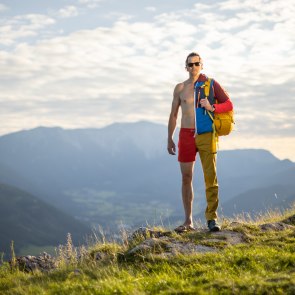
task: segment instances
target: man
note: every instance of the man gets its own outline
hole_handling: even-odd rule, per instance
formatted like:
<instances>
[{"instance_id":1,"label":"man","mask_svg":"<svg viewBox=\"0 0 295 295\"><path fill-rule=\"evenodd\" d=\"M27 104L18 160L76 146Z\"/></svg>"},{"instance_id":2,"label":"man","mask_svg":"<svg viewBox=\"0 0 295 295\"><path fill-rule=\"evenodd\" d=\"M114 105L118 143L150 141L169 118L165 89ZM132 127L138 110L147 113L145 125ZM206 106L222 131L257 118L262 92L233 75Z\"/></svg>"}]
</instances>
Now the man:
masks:
<instances>
[{"instance_id":1,"label":"man","mask_svg":"<svg viewBox=\"0 0 295 295\"><path fill-rule=\"evenodd\" d=\"M203 66L202 59L198 53L192 52L186 57L185 67L189 74L189 78L185 81L176 85L174 91L171 111L168 126L168 144L167 148L170 155L176 155L176 147L173 140L173 136L176 126L179 108L181 106L182 115L178 146L178 158L182 175L182 197L185 215L185 219L184 224L175 229L178 232L193 230L192 208L194 196L192 183L195 159L197 153L199 153L204 175L206 193L207 207L205 213L206 220L210 231L219 231L221 228L217 221L218 193L218 185L216 171L216 154L212 152L212 141L213 137L212 128L212 122L207 112L216 113L221 113L231 111L233 106L227 93L216 80L212 80L210 87L210 98L205 97L204 92L204 82L208 80L207 76L201 73ZM203 129L204 124L207 126ZM214 100L217 100L217 105Z\"/></svg>"}]
</instances>

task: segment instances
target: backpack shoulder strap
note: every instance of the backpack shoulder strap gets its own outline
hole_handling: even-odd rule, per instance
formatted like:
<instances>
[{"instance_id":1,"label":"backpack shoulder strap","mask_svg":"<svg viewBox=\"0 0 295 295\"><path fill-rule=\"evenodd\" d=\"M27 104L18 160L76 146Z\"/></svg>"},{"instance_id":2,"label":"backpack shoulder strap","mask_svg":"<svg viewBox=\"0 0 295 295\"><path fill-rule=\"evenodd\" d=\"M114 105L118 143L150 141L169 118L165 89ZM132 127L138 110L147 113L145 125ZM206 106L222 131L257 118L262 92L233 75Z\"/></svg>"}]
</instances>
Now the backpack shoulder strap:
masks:
<instances>
[{"instance_id":1,"label":"backpack shoulder strap","mask_svg":"<svg viewBox=\"0 0 295 295\"><path fill-rule=\"evenodd\" d=\"M209 97L210 91L210 90L213 86L214 80L211 78L209 78L205 81L204 86L204 91L205 97Z\"/></svg>"}]
</instances>

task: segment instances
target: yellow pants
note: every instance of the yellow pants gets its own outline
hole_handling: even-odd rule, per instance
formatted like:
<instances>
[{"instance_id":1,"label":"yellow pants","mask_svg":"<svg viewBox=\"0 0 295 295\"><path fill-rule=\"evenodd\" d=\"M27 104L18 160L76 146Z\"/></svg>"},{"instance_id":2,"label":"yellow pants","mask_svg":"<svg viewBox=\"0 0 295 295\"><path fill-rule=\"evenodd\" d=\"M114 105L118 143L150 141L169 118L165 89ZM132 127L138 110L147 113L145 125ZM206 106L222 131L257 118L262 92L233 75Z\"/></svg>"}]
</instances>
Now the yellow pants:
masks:
<instances>
[{"instance_id":1,"label":"yellow pants","mask_svg":"<svg viewBox=\"0 0 295 295\"><path fill-rule=\"evenodd\" d=\"M207 207L205 213L206 219L209 220L217 219L218 195L218 185L216 169L216 153L212 153L212 139L213 133L205 133L200 135L196 135L195 140L196 145L199 153L203 171L205 184L206 192Z\"/></svg>"}]
</instances>

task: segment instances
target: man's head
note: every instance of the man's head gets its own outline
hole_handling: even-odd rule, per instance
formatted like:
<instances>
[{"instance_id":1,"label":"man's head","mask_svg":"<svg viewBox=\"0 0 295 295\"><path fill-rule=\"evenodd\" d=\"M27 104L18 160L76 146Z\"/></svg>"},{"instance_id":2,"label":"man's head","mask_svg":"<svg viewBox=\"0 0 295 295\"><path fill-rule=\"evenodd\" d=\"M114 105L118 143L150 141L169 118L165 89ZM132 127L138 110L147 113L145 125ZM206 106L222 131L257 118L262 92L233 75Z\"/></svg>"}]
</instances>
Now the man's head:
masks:
<instances>
[{"instance_id":1,"label":"man's head","mask_svg":"<svg viewBox=\"0 0 295 295\"><path fill-rule=\"evenodd\" d=\"M192 70L195 66L196 67L200 70L203 68L203 64L202 59L198 53L194 52L193 52L189 54L186 59L185 66L188 71Z\"/></svg>"}]
</instances>

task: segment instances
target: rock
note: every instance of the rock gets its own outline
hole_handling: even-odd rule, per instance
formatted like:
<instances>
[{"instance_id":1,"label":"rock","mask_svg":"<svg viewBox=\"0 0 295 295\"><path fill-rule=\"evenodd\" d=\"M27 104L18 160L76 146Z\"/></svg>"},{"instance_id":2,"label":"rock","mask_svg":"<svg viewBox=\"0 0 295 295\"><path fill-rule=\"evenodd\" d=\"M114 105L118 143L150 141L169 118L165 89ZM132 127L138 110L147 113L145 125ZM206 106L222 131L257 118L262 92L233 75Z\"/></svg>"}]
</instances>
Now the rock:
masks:
<instances>
[{"instance_id":1,"label":"rock","mask_svg":"<svg viewBox=\"0 0 295 295\"><path fill-rule=\"evenodd\" d=\"M295 229L295 226L290 225L283 222L274 222L276 223L271 223L263 224L259 226L261 230L266 231L272 230L275 231L282 231L286 229Z\"/></svg>"},{"instance_id":2,"label":"rock","mask_svg":"<svg viewBox=\"0 0 295 295\"><path fill-rule=\"evenodd\" d=\"M292 225L295 225L295 214L291 216L281 221L284 223Z\"/></svg>"},{"instance_id":3,"label":"rock","mask_svg":"<svg viewBox=\"0 0 295 295\"><path fill-rule=\"evenodd\" d=\"M219 242L222 241L226 241L228 244L233 245L244 243L244 235L241 233L228 230L223 230L223 231L212 233L213 238L214 237L217 237Z\"/></svg>"},{"instance_id":4,"label":"rock","mask_svg":"<svg viewBox=\"0 0 295 295\"><path fill-rule=\"evenodd\" d=\"M217 250L211 247L201 245L197 245L195 248L195 252L203 253L212 252L217 252Z\"/></svg>"},{"instance_id":5,"label":"rock","mask_svg":"<svg viewBox=\"0 0 295 295\"><path fill-rule=\"evenodd\" d=\"M127 255L131 255L138 254L142 255L146 253L151 252L152 248L148 245L144 244L141 244L133 248L127 252Z\"/></svg>"},{"instance_id":6,"label":"rock","mask_svg":"<svg viewBox=\"0 0 295 295\"><path fill-rule=\"evenodd\" d=\"M15 257L15 262L14 266L12 260L9 261L11 267L16 267L20 270L21 270L25 272L33 272L37 270L38 270L42 272L48 272L54 269L56 269L57 265L55 259L45 252L43 252L43 254L39 256L38 257L29 255L25 256Z\"/></svg>"},{"instance_id":7,"label":"rock","mask_svg":"<svg viewBox=\"0 0 295 295\"><path fill-rule=\"evenodd\" d=\"M136 237L140 236L146 239L138 245L131 249L126 253L126 257L138 256L143 257L141 256L147 257L150 255L160 257L172 257L178 254L186 254L186 255L198 253L202 253L217 252L221 248L246 242L242 233L228 230L224 230L219 232L208 232L208 230L201 229L191 232L190 241L184 241L171 237L171 232L161 232L161 236L156 234L159 233L147 228L141 228L133 233L131 237ZM197 243L197 236L202 238ZM196 234L196 239L194 242L194 234Z\"/></svg>"},{"instance_id":8,"label":"rock","mask_svg":"<svg viewBox=\"0 0 295 295\"><path fill-rule=\"evenodd\" d=\"M157 238L165 236L168 236L172 234L172 232L170 231L163 232L161 231L157 231L150 229L146 227L140 227L131 234L131 236L127 239L132 240L136 238L141 237L145 238L145 239L154 237Z\"/></svg>"},{"instance_id":9,"label":"rock","mask_svg":"<svg viewBox=\"0 0 295 295\"><path fill-rule=\"evenodd\" d=\"M167 237L161 237L159 238L151 238L144 241L127 252L127 256L147 256L152 253L154 256L165 257L169 257L174 256L178 254L189 254L197 253L214 252L217 250L212 247L205 246L201 245L197 245L193 242L189 242L179 241L173 238Z\"/></svg>"},{"instance_id":10,"label":"rock","mask_svg":"<svg viewBox=\"0 0 295 295\"><path fill-rule=\"evenodd\" d=\"M168 248L170 251L172 255L183 254L206 253L209 252L215 252L217 251L215 248L207 246L201 245L197 245L191 242L175 242L170 244L169 244Z\"/></svg>"},{"instance_id":11,"label":"rock","mask_svg":"<svg viewBox=\"0 0 295 295\"><path fill-rule=\"evenodd\" d=\"M157 253L155 252L164 252L166 248L166 242L167 238L165 237L161 237L163 238L151 238L147 239L141 243L130 250L129 250L127 254L134 254L136 253L143 254L151 252Z\"/></svg>"}]
</instances>

